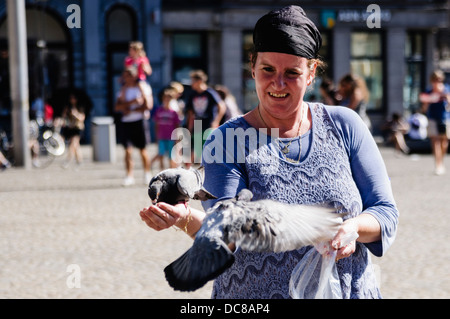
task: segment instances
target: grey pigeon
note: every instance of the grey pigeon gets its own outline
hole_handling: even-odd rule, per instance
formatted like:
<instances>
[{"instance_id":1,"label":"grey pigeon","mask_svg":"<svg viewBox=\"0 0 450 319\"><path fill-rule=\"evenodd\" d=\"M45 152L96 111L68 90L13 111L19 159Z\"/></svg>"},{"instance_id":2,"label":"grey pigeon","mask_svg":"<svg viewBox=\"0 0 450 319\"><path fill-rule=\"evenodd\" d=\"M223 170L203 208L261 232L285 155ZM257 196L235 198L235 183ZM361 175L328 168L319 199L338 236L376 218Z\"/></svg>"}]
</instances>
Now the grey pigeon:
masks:
<instances>
[{"instance_id":1,"label":"grey pigeon","mask_svg":"<svg viewBox=\"0 0 450 319\"><path fill-rule=\"evenodd\" d=\"M167 281L175 290L186 291L194 291L218 276L233 264L234 256L228 245L232 243L244 250L259 252L281 252L299 249L304 246L313 245L320 242L332 240L342 222L342 214L336 213L335 209L328 208L321 206L293 205L267 199L251 201L252 193L245 188L235 198L218 202L206 212L206 216L191 248L180 257L164 269Z\"/></svg>"},{"instance_id":2,"label":"grey pigeon","mask_svg":"<svg viewBox=\"0 0 450 319\"><path fill-rule=\"evenodd\" d=\"M169 204L174 205L181 201L188 201L189 199L202 200L217 198L203 188L204 174L203 166L198 169L194 169L174 168L163 170L151 179L148 190L148 194L153 204L157 202L165 202Z\"/></svg>"}]
</instances>

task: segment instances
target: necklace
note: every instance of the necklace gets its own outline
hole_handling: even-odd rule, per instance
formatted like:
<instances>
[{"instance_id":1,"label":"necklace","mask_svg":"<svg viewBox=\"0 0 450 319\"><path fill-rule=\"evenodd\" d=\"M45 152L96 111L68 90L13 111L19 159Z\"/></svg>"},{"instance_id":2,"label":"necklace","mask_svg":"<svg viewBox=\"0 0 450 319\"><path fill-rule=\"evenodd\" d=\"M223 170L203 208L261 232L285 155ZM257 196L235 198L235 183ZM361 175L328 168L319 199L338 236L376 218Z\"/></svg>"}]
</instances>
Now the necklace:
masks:
<instances>
[{"instance_id":1,"label":"necklace","mask_svg":"<svg viewBox=\"0 0 450 319\"><path fill-rule=\"evenodd\" d=\"M282 153L284 158L288 161L292 163L298 163L300 162L301 154L301 140L299 140L299 155L297 160L292 159L286 156L289 152L289 147L292 143L295 138L294 136L287 144L285 144L278 138L276 141L279 148ZM307 113L307 106L303 104L304 111L303 112L299 125L296 137L300 136L301 129L303 121L304 118ZM261 114L259 104L258 107L258 112L261 119L264 125L268 128L268 126L264 120Z\"/></svg>"}]
</instances>

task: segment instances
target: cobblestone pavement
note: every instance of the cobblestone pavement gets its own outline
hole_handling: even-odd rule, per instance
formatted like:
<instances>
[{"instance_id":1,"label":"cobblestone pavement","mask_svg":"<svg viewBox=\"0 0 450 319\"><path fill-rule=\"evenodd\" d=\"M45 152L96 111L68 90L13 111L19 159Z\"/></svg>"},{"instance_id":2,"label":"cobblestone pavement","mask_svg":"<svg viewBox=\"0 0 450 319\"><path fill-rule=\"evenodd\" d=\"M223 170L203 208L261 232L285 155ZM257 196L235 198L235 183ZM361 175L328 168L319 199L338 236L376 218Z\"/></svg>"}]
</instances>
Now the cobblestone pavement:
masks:
<instances>
[{"instance_id":1,"label":"cobblestone pavement","mask_svg":"<svg viewBox=\"0 0 450 319\"><path fill-rule=\"evenodd\" d=\"M136 185L125 188L120 185L124 176L123 150L118 146L116 163L101 163L92 161L92 147L83 145L85 161L81 167L62 169L63 158L58 158L49 168L28 170L15 168L0 172L0 298L181 298L210 298L212 283L193 293L173 292L164 279L163 268L190 247L192 241L181 232L172 229L160 232L151 231L140 219L138 212L149 203L139 158L136 153ZM392 149L381 148L386 163L401 216L397 240L384 258L373 258L379 277L384 298L450 298L450 276L447 268L450 263L450 249L447 244L450 231L449 217L450 209L450 172L444 176L433 176L433 160L431 155L409 156L397 156ZM154 155L155 149L151 145L149 152ZM195 207L201 208L198 202L194 202ZM450 157L446 165L450 170Z\"/></svg>"}]
</instances>

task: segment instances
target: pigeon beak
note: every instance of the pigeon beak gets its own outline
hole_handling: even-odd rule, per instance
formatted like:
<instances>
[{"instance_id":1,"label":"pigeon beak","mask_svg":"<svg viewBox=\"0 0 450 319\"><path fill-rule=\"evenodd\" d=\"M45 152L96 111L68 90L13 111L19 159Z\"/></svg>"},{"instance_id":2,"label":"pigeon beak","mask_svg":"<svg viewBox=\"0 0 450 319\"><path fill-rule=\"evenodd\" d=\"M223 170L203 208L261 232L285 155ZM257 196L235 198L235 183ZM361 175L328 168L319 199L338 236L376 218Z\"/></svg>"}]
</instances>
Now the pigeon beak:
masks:
<instances>
[{"instance_id":1,"label":"pigeon beak","mask_svg":"<svg viewBox=\"0 0 450 319\"><path fill-rule=\"evenodd\" d=\"M157 202L159 198L160 192L157 192L156 197L153 201L152 199L152 203L154 206Z\"/></svg>"}]
</instances>

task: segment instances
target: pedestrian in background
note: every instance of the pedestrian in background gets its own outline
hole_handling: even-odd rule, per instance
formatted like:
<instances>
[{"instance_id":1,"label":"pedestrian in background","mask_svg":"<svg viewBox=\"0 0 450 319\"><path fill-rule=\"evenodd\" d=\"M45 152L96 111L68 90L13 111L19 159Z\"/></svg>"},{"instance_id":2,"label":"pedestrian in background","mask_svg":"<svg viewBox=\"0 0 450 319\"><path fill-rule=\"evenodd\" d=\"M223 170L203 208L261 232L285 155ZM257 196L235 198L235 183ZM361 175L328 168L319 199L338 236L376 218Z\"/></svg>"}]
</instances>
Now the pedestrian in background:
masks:
<instances>
[{"instance_id":1,"label":"pedestrian in background","mask_svg":"<svg viewBox=\"0 0 450 319\"><path fill-rule=\"evenodd\" d=\"M196 162L196 158L201 158L202 147L211 131L219 126L220 122L226 111L226 106L224 102L220 97L216 91L209 87L207 83L208 77L202 70L195 70L190 73L192 92L187 101L185 108L186 124L188 129L191 134L191 162L186 165L188 168L192 163ZM201 126L195 126L195 121L200 121L197 123Z\"/></svg>"},{"instance_id":2,"label":"pedestrian in background","mask_svg":"<svg viewBox=\"0 0 450 319\"><path fill-rule=\"evenodd\" d=\"M339 105L345 106L355 111L361 117L364 122L368 127L370 131L371 128L371 122L366 112L367 105L369 101L370 94L368 90L365 82L362 78L357 75L353 74L347 74L341 78L339 82L338 91Z\"/></svg>"},{"instance_id":3,"label":"pedestrian in background","mask_svg":"<svg viewBox=\"0 0 450 319\"><path fill-rule=\"evenodd\" d=\"M319 88L321 96L321 101L326 105L339 105L339 100L337 90L332 80L328 78L324 77L323 77Z\"/></svg>"},{"instance_id":4,"label":"pedestrian in background","mask_svg":"<svg viewBox=\"0 0 450 319\"><path fill-rule=\"evenodd\" d=\"M408 138L412 140L425 140L427 137L428 119L419 109L415 109L414 113L409 117L408 121L410 128L408 132Z\"/></svg>"},{"instance_id":5,"label":"pedestrian in background","mask_svg":"<svg viewBox=\"0 0 450 319\"><path fill-rule=\"evenodd\" d=\"M175 129L179 127L180 121L178 114L171 106L173 101L176 100L177 93L174 89L166 88L162 94L162 104L156 111L154 115L154 120L156 127L156 133L158 141L158 153L151 161L150 166L152 166L155 161L159 161L161 170L165 169L164 160L166 156L169 160L169 164L170 168L174 168L178 166L177 162L178 151L175 147L175 140L172 139L172 135Z\"/></svg>"},{"instance_id":6,"label":"pedestrian in background","mask_svg":"<svg viewBox=\"0 0 450 319\"><path fill-rule=\"evenodd\" d=\"M425 92L421 94L419 98L422 103L423 110L426 114L428 118L428 137L431 139L433 155L435 160L435 175L443 175L446 171L444 163L444 159L448 149L450 134L450 115L449 111L450 92L450 88L444 84L445 76L441 70L437 70L430 75L431 88Z\"/></svg>"},{"instance_id":7,"label":"pedestrian in background","mask_svg":"<svg viewBox=\"0 0 450 319\"><path fill-rule=\"evenodd\" d=\"M173 89L175 93L175 97L170 101L170 107L178 113L180 121L184 123L184 115L185 103L183 99L182 98L184 91L184 86L179 82L175 81L171 81L168 86L168 88Z\"/></svg>"},{"instance_id":8,"label":"pedestrian in background","mask_svg":"<svg viewBox=\"0 0 450 319\"><path fill-rule=\"evenodd\" d=\"M68 168L73 158L75 158L77 166L81 164L83 159L81 148L80 144L81 136L85 128L85 111L84 106L80 104L78 97L73 93L69 95L69 99L68 103L65 107L62 112L62 126L61 130L62 134L68 142L68 153L66 161L62 164L64 168Z\"/></svg>"},{"instance_id":9,"label":"pedestrian in background","mask_svg":"<svg viewBox=\"0 0 450 319\"><path fill-rule=\"evenodd\" d=\"M121 142L125 149L125 158L126 176L123 182L123 186L129 186L135 184L134 173L134 164L132 155L134 147L138 149L141 157L144 171L144 183L148 184L151 178L150 167L150 159L146 147L150 140L149 129L150 106L145 101L151 94L151 87L140 87L138 81L136 70L132 68L124 70L122 77L123 85L118 95L115 106L115 111L122 113L121 121L120 138Z\"/></svg>"},{"instance_id":10,"label":"pedestrian in background","mask_svg":"<svg viewBox=\"0 0 450 319\"><path fill-rule=\"evenodd\" d=\"M393 113L392 118L383 125L382 129L386 134L386 141L389 143L393 143L396 151L401 152L405 154L409 154L410 150L406 143L405 139L405 135L409 132L409 126L408 122L404 120L402 116L398 113Z\"/></svg>"},{"instance_id":11,"label":"pedestrian in background","mask_svg":"<svg viewBox=\"0 0 450 319\"><path fill-rule=\"evenodd\" d=\"M146 54L143 43L139 41L130 42L129 49L129 55L125 58L124 65L124 69L128 69L133 68L137 74L138 80L138 84L140 88L142 93L146 99L145 101L150 109L153 107L153 98L152 94L147 94L150 85L146 78L152 74L152 68L149 60ZM151 92L151 86L150 89Z\"/></svg>"},{"instance_id":12,"label":"pedestrian in background","mask_svg":"<svg viewBox=\"0 0 450 319\"><path fill-rule=\"evenodd\" d=\"M222 117L221 124L222 124L231 119L240 115L242 115L242 113L240 109L237 104L236 99L234 96L226 86L218 84L214 86L214 89L219 95L224 102L226 106L226 110L224 116Z\"/></svg>"}]
</instances>

